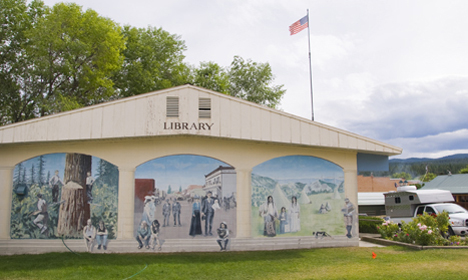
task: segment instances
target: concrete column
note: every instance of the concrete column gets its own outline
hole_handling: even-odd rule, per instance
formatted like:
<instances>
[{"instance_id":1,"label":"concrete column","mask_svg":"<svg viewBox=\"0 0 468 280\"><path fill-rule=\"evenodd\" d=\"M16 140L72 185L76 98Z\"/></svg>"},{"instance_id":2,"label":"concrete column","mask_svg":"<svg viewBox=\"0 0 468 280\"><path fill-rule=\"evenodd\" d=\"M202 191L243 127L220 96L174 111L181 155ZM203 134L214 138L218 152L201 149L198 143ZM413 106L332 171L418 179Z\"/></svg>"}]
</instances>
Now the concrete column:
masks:
<instances>
[{"instance_id":1,"label":"concrete column","mask_svg":"<svg viewBox=\"0 0 468 280\"><path fill-rule=\"evenodd\" d=\"M357 182L357 170L348 169L344 169L344 178L345 196L350 199L351 202L357 207L358 203L357 198L358 187Z\"/></svg>"},{"instance_id":2,"label":"concrete column","mask_svg":"<svg viewBox=\"0 0 468 280\"><path fill-rule=\"evenodd\" d=\"M0 166L0 239L10 239L10 232L11 212L12 194L13 180L13 176L14 166Z\"/></svg>"},{"instance_id":3,"label":"concrete column","mask_svg":"<svg viewBox=\"0 0 468 280\"><path fill-rule=\"evenodd\" d=\"M355 211L353 223L352 232L351 232L354 237L356 237L359 235L358 212L358 199L357 194L358 190L357 177L357 169L344 169L344 174L345 194L345 198L348 198L353 205L354 205Z\"/></svg>"},{"instance_id":4,"label":"concrete column","mask_svg":"<svg viewBox=\"0 0 468 280\"><path fill-rule=\"evenodd\" d=\"M134 235L134 196L135 168L119 168L119 183L118 206L118 226L117 239L133 239Z\"/></svg>"},{"instance_id":5,"label":"concrete column","mask_svg":"<svg viewBox=\"0 0 468 280\"><path fill-rule=\"evenodd\" d=\"M237 175L237 234L237 238L250 238L252 234L251 231L251 169L247 170L240 170L236 169Z\"/></svg>"}]
</instances>

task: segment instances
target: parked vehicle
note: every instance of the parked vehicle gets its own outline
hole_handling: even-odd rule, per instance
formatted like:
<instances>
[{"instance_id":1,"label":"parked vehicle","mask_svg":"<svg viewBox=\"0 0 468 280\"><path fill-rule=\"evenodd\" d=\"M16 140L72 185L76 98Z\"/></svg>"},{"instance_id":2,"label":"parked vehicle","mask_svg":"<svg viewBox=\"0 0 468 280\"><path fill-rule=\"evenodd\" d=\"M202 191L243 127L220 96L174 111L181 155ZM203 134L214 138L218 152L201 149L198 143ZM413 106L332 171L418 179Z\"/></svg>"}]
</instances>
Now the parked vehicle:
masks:
<instances>
[{"instance_id":1,"label":"parked vehicle","mask_svg":"<svg viewBox=\"0 0 468 280\"><path fill-rule=\"evenodd\" d=\"M465 236L468 232L468 211L455 203L449 203L454 201L453 197L450 191L444 190L419 190L414 186L403 186L397 188L397 191L384 193L385 199L385 206L388 219L396 223L401 223L402 221L409 222L418 215L422 215L424 212L436 215L444 211L448 212L450 220L450 224L448 232L449 235L458 235Z\"/></svg>"}]
</instances>

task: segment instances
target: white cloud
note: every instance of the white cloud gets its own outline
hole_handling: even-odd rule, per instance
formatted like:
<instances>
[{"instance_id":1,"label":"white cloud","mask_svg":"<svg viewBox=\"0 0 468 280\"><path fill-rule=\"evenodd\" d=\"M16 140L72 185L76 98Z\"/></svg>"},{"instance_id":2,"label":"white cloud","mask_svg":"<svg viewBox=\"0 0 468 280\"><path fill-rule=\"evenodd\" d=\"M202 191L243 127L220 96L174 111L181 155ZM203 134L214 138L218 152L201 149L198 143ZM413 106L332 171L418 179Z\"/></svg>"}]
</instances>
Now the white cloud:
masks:
<instances>
[{"instance_id":1,"label":"white cloud","mask_svg":"<svg viewBox=\"0 0 468 280\"><path fill-rule=\"evenodd\" d=\"M397 156L402 158L415 157L425 157L434 158L461 153L468 153L468 129L460 129L460 130L421 137L396 138L389 141L391 144L405 148L401 156Z\"/></svg>"}]
</instances>

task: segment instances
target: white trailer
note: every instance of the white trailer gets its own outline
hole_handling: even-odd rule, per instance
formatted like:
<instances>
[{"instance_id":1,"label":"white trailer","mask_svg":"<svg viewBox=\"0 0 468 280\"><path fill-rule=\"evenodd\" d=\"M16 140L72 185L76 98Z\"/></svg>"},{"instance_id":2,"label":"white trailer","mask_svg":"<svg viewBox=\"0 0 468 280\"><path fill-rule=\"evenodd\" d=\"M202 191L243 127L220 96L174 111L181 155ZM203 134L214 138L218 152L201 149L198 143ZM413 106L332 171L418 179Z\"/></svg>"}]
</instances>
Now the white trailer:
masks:
<instances>
[{"instance_id":1,"label":"white trailer","mask_svg":"<svg viewBox=\"0 0 468 280\"><path fill-rule=\"evenodd\" d=\"M452 203L454 199L450 191L444 190L419 190L414 186L401 186L395 191L384 193L386 213L390 220L394 221L396 223L401 223L402 221L409 222L415 217L424 213L425 212L431 214L438 214L444 211L448 212L450 220L449 234L466 235L468 231L468 211L459 205Z\"/></svg>"}]
</instances>

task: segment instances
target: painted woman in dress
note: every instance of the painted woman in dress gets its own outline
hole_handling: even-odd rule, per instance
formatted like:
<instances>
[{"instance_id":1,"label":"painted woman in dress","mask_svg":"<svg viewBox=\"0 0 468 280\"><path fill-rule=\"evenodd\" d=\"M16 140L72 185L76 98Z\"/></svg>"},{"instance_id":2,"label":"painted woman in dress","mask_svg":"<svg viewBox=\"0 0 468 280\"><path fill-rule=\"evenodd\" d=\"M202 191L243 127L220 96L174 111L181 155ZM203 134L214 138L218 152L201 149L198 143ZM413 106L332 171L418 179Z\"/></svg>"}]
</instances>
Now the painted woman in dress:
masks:
<instances>
[{"instance_id":1,"label":"painted woman in dress","mask_svg":"<svg viewBox=\"0 0 468 280\"><path fill-rule=\"evenodd\" d=\"M268 196L267 201L267 202L262 205L259 213L264 219L264 235L270 237L272 237L276 236L276 228L275 221L278 217L278 213L274 203L273 198L272 196Z\"/></svg>"},{"instance_id":2,"label":"painted woman in dress","mask_svg":"<svg viewBox=\"0 0 468 280\"><path fill-rule=\"evenodd\" d=\"M142 221L146 221L146 222L149 226L152 222L154 218L154 203L150 196L146 196L145 199L144 203L144 207L142 217Z\"/></svg>"},{"instance_id":3,"label":"painted woman in dress","mask_svg":"<svg viewBox=\"0 0 468 280\"><path fill-rule=\"evenodd\" d=\"M201 205L200 200L198 196L195 196L194 201L192 205L192 215L189 235L193 237L195 237L195 235L200 235L202 234L201 223L200 215Z\"/></svg>"},{"instance_id":4,"label":"painted woman in dress","mask_svg":"<svg viewBox=\"0 0 468 280\"><path fill-rule=\"evenodd\" d=\"M290 221L290 232L296 232L300 231L300 206L297 202L297 197L295 196L293 196L291 201L291 205L289 209Z\"/></svg>"}]
</instances>

